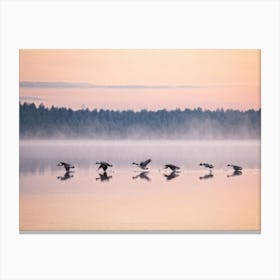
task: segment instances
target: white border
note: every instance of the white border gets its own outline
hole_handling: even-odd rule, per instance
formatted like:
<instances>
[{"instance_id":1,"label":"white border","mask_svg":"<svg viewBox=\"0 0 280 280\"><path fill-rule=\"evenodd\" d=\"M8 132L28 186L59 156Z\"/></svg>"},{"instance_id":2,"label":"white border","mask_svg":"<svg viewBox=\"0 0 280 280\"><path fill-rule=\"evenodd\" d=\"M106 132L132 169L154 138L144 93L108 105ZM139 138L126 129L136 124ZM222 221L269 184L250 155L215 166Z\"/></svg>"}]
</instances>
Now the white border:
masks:
<instances>
[{"instance_id":1,"label":"white border","mask_svg":"<svg viewBox=\"0 0 280 280\"><path fill-rule=\"evenodd\" d=\"M1 279L249 279L279 279L279 185L279 76L279 1L136 1L132 3L127 1L24 1L1 1L1 174L1 261L0 265ZM16 170L18 162L18 52L19 48L212 48L257 48L262 50L262 234L235 234L143 235L77 235L73 234L63 235L20 235L18 231L18 178Z\"/></svg>"}]
</instances>

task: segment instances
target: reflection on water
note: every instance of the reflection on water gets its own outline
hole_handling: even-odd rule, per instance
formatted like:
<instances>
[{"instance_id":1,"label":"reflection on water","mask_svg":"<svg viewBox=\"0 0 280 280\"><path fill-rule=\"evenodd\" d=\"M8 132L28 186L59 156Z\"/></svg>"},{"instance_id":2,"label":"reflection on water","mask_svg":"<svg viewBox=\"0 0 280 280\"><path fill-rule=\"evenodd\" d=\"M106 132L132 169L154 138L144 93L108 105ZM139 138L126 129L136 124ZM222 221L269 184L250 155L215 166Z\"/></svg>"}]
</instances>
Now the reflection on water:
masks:
<instances>
[{"instance_id":1,"label":"reflection on water","mask_svg":"<svg viewBox=\"0 0 280 280\"><path fill-rule=\"evenodd\" d=\"M205 176L200 176L199 178L200 180L213 178L214 176L212 172L210 171L211 172L204 175Z\"/></svg>"},{"instance_id":2,"label":"reflection on water","mask_svg":"<svg viewBox=\"0 0 280 280\"><path fill-rule=\"evenodd\" d=\"M169 174L164 174L164 178L165 177L167 181L169 181L179 176L178 172L174 171L173 171Z\"/></svg>"},{"instance_id":3,"label":"reflection on water","mask_svg":"<svg viewBox=\"0 0 280 280\"><path fill-rule=\"evenodd\" d=\"M69 179L75 176L71 173L74 173L70 171L66 171L64 175L65 176L57 176L57 179L61 180L61 181Z\"/></svg>"},{"instance_id":4,"label":"reflection on water","mask_svg":"<svg viewBox=\"0 0 280 280\"><path fill-rule=\"evenodd\" d=\"M96 181L100 180L102 182L106 181L107 183L112 177L113 176L108 176L107 172L105 170L103 173L99 173L99 177L96 178Z\"/></svg>"},{"instance_id":5,"label":"reflection on water","mask_svg":"<svg viewBox=\"0 0 280 280\"><path fill-rule=\"evenodd\" d=\"M231 174L226 176L228 177L239 176L243 174L242 171L236 170Z\"/></svg>"},{"instance_id":6,"label":"reflection on water","mask_svg":"<svg viewBox=\"0 0 280 280\"><path fill-rule=\"evenodd\" d=\"M147 143L133 142L112 143L114 142L85 144L78 143L76 148L74 143L55 144L44 143L21 143L20 150L20 230L27 230L260 230L260 180L259 143L219 143L198 143L198 148L192 143L173 143ZM138 173L130 163L135 161L140 162L144 157L153 159L148 171ZM200 177L201 169L197 163L206 161L213 162L215 168L212 172ZM104 172L97 171L95 163L99 159L103 159L113 164L112 168ZM176 162L181 168L181 172L168 172L161 167L165 161ZM75 172L66 172L63 176L62 169L56 166L59 161L68 162L75 165ZM233 171L227 165L230 156L230 161L242 166L244 173ZM226 178L235 176L231 181ZM219 147L226 150L219 152ZM101 186L104 182L108 183Z\"/></svg>"},{"instance_id":7,"label":"reflection on water","mask_svg":"<svg viewBox=\"0 0 280 280\"><path fill-rule=\"evenodd\" d=\"M148 176L149 172L147 171L143 171L145 172L141 172L137 175L132 177L132 179L137 179L137 178L146 180L147 181L151 181L150 177Z\"/></svg>"}]
</instances>

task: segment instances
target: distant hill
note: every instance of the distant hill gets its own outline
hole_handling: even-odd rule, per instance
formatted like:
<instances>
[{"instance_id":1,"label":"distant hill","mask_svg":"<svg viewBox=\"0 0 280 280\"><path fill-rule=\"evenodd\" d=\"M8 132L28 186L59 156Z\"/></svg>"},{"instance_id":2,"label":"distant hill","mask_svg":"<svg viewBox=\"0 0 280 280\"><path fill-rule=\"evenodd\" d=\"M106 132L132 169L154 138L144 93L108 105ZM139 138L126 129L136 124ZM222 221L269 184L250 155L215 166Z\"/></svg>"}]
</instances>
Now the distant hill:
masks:
<instances>
[{"instance_id":1,"label":"distant hill","mask_svg":"<svg viewBox=\"0 0 280 280\"><path fill-rule=\"evenodd\" d=\"M53 107L48 109L42 104L38 107L33 104L24 103L19 105L20 113L20 138L66 138L114 139L259 139L261 131L261 110L245 110L247 111L217 109L213 111L207 110L202 110L201 108L180 110L162 110L154 111L142 110L137 112L130 110L121 111L115 110L93 110L83 109L75 111L71 109Z\"/></svg>"}]
</instances>

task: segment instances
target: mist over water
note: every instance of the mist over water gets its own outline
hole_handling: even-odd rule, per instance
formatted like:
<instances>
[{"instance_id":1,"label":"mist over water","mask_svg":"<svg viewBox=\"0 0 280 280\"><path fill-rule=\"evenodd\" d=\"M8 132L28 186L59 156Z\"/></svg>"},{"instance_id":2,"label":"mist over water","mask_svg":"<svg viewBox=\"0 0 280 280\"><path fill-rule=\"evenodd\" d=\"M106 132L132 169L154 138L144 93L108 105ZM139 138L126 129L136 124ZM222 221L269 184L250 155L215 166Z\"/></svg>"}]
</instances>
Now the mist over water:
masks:
<instances>
[{"instance_id":1,"label":"mist over water","mask_svg":"<svg viewBox=\"0 0 280 280\"><path fill-rule=\"evenodd\" d=\"M121 141L113 140L95 141L75 140L71 141L63 140L52 141L46 140L22 140L20 143L20 172L44 172L44 170L57 170L57 163L61 161L68 162L76 166L76 168L86 168L84 169L96 168L96 161L107 161L114 165L114 169L124 169L128 170L133 169L132 162L139 162L151 158L150 168L162 168L164 164L170 163L181 166L182 168L191 170L200 169L199 163L206 162L213 164L216 169L225 169L227 164L233 164L240 165L244 168L254 169L260 167L260 142L255 140L249 141L167 141L158 141L154 140L148 141L139 141L127 140Z\"/></svg>"},{"instance_id":2,"label":"mist over water","mask_svg":"<svg viewBox=\"0 0 280 280\"><path fill-rule=\"evenodd\" d=\"M147 140L169 139L172 140L187 140L191 139L196 140L205 139L212 140L217 139L222 140L243 139L241 140L252 139L256 140L260 138L261 124L261 110L254 110L252 109L244 111L229 109L218 109L214 111L206 110L202 110L202 108L169 110L163 109L155 111L150 111L144 108L140 111L126 110L119 111L113 110L96 109L92 110L85 109L77 110L62 108L47 108L42 104L38 107L33 104L20 104L20 138L25 139L31 138L42 139L93 139L97 140L108 139L124 140L122 139Z\"/></svg>"}]
</instances>

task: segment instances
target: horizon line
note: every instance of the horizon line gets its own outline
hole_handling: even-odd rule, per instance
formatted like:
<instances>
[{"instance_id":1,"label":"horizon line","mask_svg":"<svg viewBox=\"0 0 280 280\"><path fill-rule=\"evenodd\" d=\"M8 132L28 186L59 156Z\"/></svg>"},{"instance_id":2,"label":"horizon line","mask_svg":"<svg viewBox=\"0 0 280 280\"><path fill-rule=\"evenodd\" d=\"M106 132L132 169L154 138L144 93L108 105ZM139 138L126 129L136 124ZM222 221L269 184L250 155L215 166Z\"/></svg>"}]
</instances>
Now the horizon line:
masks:
<instances>
[{"instance_id":1,"label":"horizon line","mask_svg":"<svg viewBox=\"0 0 280 280\"><path fill-rule=\"evenodd\" d=\"M98 108L88 108L88 107L73 109L75 108L65 107L61 107L53 105L49 106L47 106L43 103L41 103L41 104L36 106L37 105L33 102L28 102L19 100L20 105L24 105L25 104L30 105L34 104L37 110L40 106L42 104L44 108L47 109L51 109L52 107L56 109L63 109L75 111L85 110L92 111L96 110L98 111L102 110L107 111L114 111L114 112L118 111L122 112L123 111L129 111L138 112L145 111L150 112L167 111L167 112L179 110L179 111L192 110L196 110L200 109L203 111L215 111L219 110L228 111L228 110L244 112L252 110L257 111L261 110L261 106L257 109L252 108L244 109L240 109L228 108L218 107L215 109L210 109L204 108L199 106L191 108L190 107L180 108L169 109L165 108L160 108L153 110L146 108L142 108L137 110L133 109L118 109Z\"/></svg>"},{"instance_id":2,"label":"horizon line","mask_svg":"<svg viewBox=\"0 0 280 280\"><path fill-rule=\"evenodd\" d=\"M56 88L60 89L67 88L72 88L85 89L89 88L104 89L182 89L217 88L222 88L243 87L247 85L232 84L220 85L210 85L184 84L174 84L176 85L168 84L111 84L97 84L82 82L53 82L31 81L19 81L19 88Z\"/></svg>"}]
</instances>

